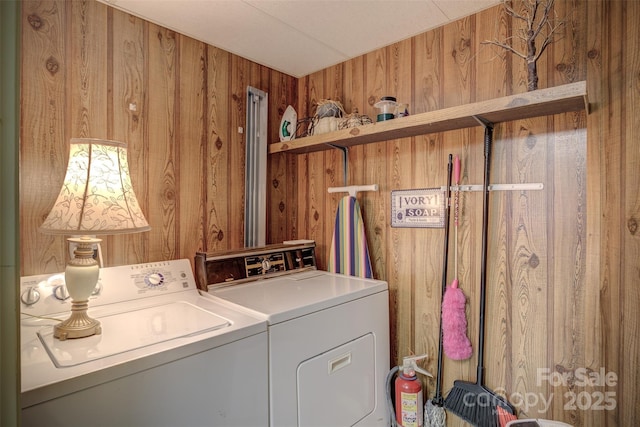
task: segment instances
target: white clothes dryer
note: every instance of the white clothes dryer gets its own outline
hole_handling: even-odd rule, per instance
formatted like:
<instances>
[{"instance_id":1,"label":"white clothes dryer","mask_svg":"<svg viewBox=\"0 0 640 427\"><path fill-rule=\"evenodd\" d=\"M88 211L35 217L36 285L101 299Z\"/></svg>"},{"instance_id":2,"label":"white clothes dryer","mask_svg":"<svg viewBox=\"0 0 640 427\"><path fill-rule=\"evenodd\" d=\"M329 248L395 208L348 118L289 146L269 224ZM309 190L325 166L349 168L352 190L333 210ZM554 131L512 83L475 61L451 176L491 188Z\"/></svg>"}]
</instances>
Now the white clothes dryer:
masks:
<instances>
[{"instance_id":1,"label":"white clothes dryer","mask_svg":"<svg viewBox=\"0 0 640 427\"><path fill-rule=\"evenodd\" d=\"M388 412L385 405L385 379L390 368L388 287L386 282L331 273L315 269L314 244L298 246L275 245L232 254L216 255L196 254L196 272L208 272L208 277L196 274L199 288L205 287L214 298L249 314L265 319L268 324L269 360L269 391L270 423L271 427L388 426ZM244 274L238 274L238 265L245 265ZM208 279L224 277L224 281L216 283ZM284 260L277 268L272 267L278 260ZM225 269L224 262L233 267Z\"/></svg>"},{"instance_id":2,"label":"white clothes dryer","mask_svg":"<svg viewBox=\"0 0 640 427\"><path fill-rule=\"evenodd\" d=\"M99 282L89 304L89 315L101 322L102 334L89 337L61 341L54 338L52 325L69 314L70 302L64 289L64 274L21 277L22 426L89 426L172 426L196 427L207 426L264 426L268 424L268 378L266 321L219 303L198 291L188 259L100 269Z\"/></svg>"}]
</instances>

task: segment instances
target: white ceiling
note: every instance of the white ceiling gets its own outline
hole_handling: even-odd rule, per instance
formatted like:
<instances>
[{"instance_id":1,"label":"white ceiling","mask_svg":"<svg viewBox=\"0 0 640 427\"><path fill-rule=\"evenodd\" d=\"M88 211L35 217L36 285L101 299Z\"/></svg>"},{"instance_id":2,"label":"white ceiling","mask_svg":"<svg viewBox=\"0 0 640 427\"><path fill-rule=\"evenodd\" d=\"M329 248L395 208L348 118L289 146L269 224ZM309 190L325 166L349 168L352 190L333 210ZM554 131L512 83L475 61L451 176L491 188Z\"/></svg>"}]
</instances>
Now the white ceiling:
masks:
<instances>
[{"instance_id":1,"label":"white ceiling","mask_svg":"<svg viewBox=\"0 0 640 427\"><path fill-rule=\"evenodd\" d=\"M101 2L255 62L295 77L301 77L424 32L498 4L502 0L98 0Z\"/></svg>"}]
</instances>

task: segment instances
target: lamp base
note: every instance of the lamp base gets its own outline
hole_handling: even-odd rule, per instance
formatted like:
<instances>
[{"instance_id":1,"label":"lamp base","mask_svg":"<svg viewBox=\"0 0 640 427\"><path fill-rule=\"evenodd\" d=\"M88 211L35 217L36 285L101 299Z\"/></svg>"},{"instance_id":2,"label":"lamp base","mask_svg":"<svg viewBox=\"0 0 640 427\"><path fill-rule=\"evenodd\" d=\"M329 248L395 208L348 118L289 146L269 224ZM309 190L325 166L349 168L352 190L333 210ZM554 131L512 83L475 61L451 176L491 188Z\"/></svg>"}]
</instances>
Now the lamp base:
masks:
<instances>
[{"instance_id":1,"label":"lamp base","mask_svg":"<svg viewBox=\"0 0 640 427\"><path fill-rule=\"evenodd\" d=\"M54 326L54 337L61 340L80 338L101 334L100 322L88 316L87 312L89 298L94 290L99 278L99 265L93 257L93 245L102 240L85 236L78 238L69 238L67 241L78 244L74 251L74 257L68 262L65 272L65 280L67 289L72 299L71 316L59 324Z\"/></svg>"},{"instance_id":2,"label":"lamp base","mask_svg":"<svg viewBox=\"0 0 640 427\"><path fill-rule=\"evenodd\" d=\"M88 301L72 301L71 316L59 324L55 325L53 329L53 333L54 337L62 341L68 339L81 338L101 334L102 330L99 320L94 319L87 315Z\"/></svg>"}]
</instances>

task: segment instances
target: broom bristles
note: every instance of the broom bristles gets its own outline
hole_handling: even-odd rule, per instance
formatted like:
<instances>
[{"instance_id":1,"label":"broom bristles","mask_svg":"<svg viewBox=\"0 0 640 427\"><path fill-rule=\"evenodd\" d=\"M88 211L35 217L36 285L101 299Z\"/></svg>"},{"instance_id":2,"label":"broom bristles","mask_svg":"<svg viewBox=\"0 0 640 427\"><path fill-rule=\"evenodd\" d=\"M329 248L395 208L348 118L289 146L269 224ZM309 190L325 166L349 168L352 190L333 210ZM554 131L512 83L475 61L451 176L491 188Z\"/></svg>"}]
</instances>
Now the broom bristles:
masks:
<instances>
[{"instance_id":1,"label":"broom bristles","mask_svg":"<svg viewBox=\"0 0 640 427\"><path fill-rule=\"evenodd\" d=\"M513 414L514 410L510 405L497 395L479 384L456 380L453 388L445 399L444 404L445 408L471 424L478 427L498 427L498 414L497 407L499 406L509 413Z\"/></svg>"}]
</instances>

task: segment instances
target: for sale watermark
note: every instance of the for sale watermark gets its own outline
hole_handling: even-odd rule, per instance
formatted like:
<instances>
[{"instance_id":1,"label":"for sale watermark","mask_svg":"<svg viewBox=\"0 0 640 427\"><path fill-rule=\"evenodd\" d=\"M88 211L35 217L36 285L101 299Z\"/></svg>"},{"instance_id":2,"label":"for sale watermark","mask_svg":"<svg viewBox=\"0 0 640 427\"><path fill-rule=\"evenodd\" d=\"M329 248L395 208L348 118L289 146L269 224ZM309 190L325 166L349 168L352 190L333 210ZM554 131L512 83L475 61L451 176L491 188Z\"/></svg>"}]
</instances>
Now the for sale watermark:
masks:
<instances>
[{"instance_id":1,"label":"for sale watermark","mask_svg":"<svg viewBox=\"0 0 640 427\"><path fill-rule=\"evenodd\" d=\"M581 387L601 387L605 386L612 387L616 386L619 378L615 372L607 371L602 367L597 371L593 371L586 368L578 368L572 371L567 371L563 372L553 371L548 368L538 368L537 373L537 385L540 386L547 381L552 387L557 387L561 386L566 387L574 386Z\"/></svg>"},{"instance_id":2,"label":"for sale watermark","mask_svg":"<svg viewBox=\"0 0 640 427\"><path fill-rule=\"evenodd\" d=\"M537 369L536 386L542 387L547 384L552 387L551 393L533 392L518 392L508 393L503 389L496 389L494 398L499 397L525 413L538 413L543 414L548 413L552 404L558 404L558 397L561 393L563 409L567 411L584 410L594 411L615 410L617 406L616 393L610 389L618 385L618 375L614 372L608 371L603 367L596 371L585 368L579 368L561 372L546 368ZM466 405L477 405L482 406L489 403L490 399L482 399L476 397L477 402L465 402ZM561 388L567 391L556 391Z\"/></svg>"},{"instance_id":3,"label":"for sale watermark","mask_svg":"<svg viewBox=\"0 0 640 427\"><path fill-rule=\"evenodd\" d=\"M554 371L548 368L539 368L537 371L537 385L542 386L545 382L555 388L560 387L566 387L570 389L563 393L564 410L613 410L617 407L616 392L605 389L617 386L618 380L618 376L615 372L607 371L603 366L598 370L592 370L582 367L562 372ZM578 391L574 391L576 387L581 387L585 390Z\"/></svg>"}]
</instances>

